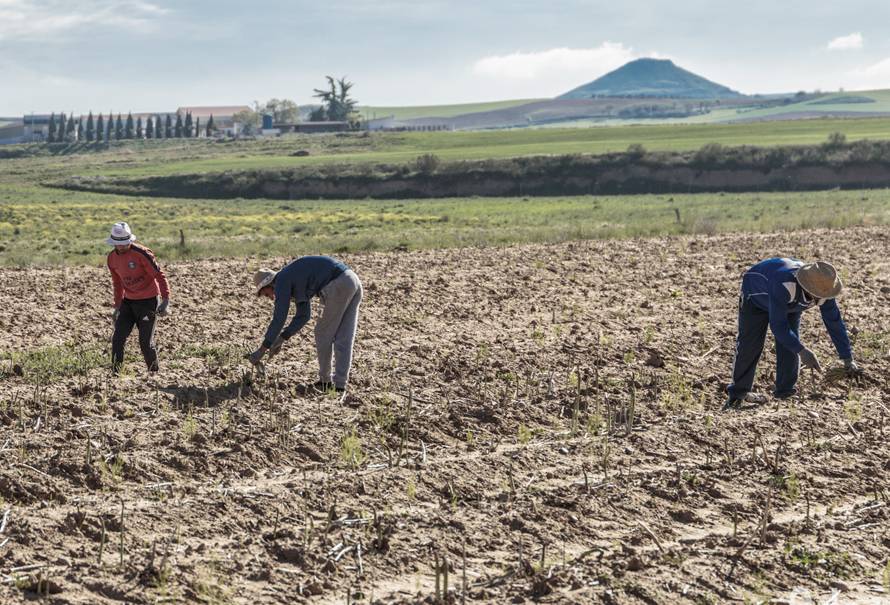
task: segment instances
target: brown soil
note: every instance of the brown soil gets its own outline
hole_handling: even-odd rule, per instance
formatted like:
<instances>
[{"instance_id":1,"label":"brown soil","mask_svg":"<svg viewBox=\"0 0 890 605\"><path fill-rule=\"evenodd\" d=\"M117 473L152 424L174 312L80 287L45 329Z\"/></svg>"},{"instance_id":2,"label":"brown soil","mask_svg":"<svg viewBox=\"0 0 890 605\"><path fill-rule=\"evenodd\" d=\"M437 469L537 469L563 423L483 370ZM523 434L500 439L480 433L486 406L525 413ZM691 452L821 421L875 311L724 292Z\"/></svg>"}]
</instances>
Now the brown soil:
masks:
<instances>
[{"instance_id":1,"label":"brown soil","mask_svg":"<svg viewBox=\"0 0 890 605\"><path fill-rule=\"evenodd\" d=\"M213 361L199 351L244 349L258 344L271 307L248 293L253 260L187 262L169 266L174 312L159 328L163 373L152 383L132 357L129 377L111 380L103 367L38 386L26 368L3 367L0 392L0 603L30 602L43 589L46 603L265 603L435 602L435 557L448 566L448 602L482 602L639 603L790 602L889 602L881 580L890 548L888 414L890 239L880 229L751 236L744 235L363 255L345 258L366 284L351 390L343 399L309 392L316 368L310 330L303 331L259 377L233 358ZM750 262L776 253L829 259L842 267L848 289L842 305L867 377L858 386L837 378L804 376L800 398L727 413L719 411L732 353L739 274ZM107 348L110 281L102 268L0 270L2 351L22 352L68 341ZM829 367L838 365L816 311L804 319L803 337ZM767 393L774 357L768 346L758 384Z\"/></svg>"}]
</instances>

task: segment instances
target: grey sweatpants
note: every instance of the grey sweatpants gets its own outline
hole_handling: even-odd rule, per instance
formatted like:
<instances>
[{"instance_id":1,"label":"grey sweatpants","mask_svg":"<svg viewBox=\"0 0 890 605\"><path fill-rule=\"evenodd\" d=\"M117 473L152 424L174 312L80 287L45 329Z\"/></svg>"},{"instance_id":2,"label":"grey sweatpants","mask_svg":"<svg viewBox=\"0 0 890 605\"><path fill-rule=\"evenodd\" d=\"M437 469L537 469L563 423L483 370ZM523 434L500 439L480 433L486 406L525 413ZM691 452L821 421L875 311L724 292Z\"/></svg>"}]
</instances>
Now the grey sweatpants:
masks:
<instances>
[{"instance_id":1,"label":"grey sweatpants","mask_svg":"<svg viewBox=\"0 0 890 605\"><path fill-rule=\"evenodd\" d=\"M324 382L332 382L337 388L345 388L348 381L358 320L358 312L363 293L362 285L357 275L351 270L347 270L323 288L318 294L324 307L316 322L315 336L319 367L319 379ZM332 375L332 356L334 357L335 367Z\"/></svg>"}]
</instances>

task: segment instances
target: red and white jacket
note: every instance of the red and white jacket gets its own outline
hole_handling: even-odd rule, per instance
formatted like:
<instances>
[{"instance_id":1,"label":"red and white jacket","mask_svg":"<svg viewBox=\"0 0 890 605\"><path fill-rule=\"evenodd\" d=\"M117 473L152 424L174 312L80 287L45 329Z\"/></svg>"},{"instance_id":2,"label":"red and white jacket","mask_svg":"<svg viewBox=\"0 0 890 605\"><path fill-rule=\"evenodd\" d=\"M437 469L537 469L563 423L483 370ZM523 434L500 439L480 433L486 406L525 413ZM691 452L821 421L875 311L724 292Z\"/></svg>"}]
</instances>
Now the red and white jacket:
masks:
<instances>
[{"instance_id":1,"label":"red and white jacket","mask_svg":"<svg viewBox=\"0 0 890 605\"><path fill-rule=\"evenodd\" d=\"M144 246L133 244L127 252L122 253L112 250L107 256L107 265L111 273L114 289L114 306L119 307L123 299L138 300L151 298L160 295L162 299L168 299L170 293L165 274L161 270L152 251Z\"/></svg>"}]
</instances>

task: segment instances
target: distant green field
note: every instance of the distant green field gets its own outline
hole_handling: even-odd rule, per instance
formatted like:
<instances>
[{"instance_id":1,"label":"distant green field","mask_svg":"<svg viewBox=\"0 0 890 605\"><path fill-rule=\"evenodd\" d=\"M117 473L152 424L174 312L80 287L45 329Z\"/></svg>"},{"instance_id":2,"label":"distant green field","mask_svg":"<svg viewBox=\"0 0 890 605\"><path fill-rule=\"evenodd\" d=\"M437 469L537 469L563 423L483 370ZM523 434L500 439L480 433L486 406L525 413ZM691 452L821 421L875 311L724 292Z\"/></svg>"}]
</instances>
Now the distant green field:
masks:
<instances>
[{"instance_id":1,"label":"distant green field","mask_svg":"<svg viewBox=\"0 0 890 605\"><path fill-rule=\"evenodd\" d=\"M640 143L649 151L668 150L681 151L696 150L707 144L772 146L818 144L834 132L844 133L849 141L865 139L890 140L890 118L827 119L735 124L665 124L586 128L551 128L461 132L358 133L343 135L305 135L264 140L217 143L210 141L149 141L120 143L107 150L88 153L76 146L65 151L53 150L54 155L46 155L44 148L33 148L41 157L3 160L7 169L61 176L67 175L142 176L273 169L330 164L383 163L396 164L413 162L419 155L433 153L445 161L474 160L537 155L595 154L625 151L630 144ZM298 150L310 151L309 157L296 157L291 155Z\"/></svg>"},{"instance_id":2,"label":"distant green field","mask_svg":"<svg viewBox=\"0 0 890 605\"><path fill-rule=\"evenodd\" d=\"M381 201L377 200L325 201L217 200L125 197L47 188L40 183L78 175L144 175L273 168L317 164L412 162L421 154L433 153L445 160L478 159L545 154L596 153L625 150L631 143L641 143L649 150L693 150L707 143L769 145L822 143L831 132L841 131L850 139L890 139L890 119L816 120L726 125L661 125L574 129L540 129L470 132L390 133L284 137L257 141L154 141L113 143L110 148L81 146L6 146L0 174L0 265L99 263L107 249L102 242L111 222L127 219L145 241L167 259L216 256L283 255L317 252L488 245L544 241L732 231L769 231L807 227L890 223L890 190L604 197L501 198ZM178 247L180 228L185 232L186 248ZM296 150L311 152L308 157L292 157Z\"/></svg>"},{"instance_id":3,"label":"distant green field","mask_svg":"<svg viewBox=\"0 0 890 605\"><path fill-rule=\"evenodd\" d=\"M519 99L500 101L462 104L427 106L372 106L358 107L358 111L366 119L382 118L392 116L398 120L403 120L434 117L446 118L471 113L499 110L534 102L542 99Z\"/></svg>"},{"instance_id":4,"label":"distant green field","mask_svg":"<svg viewBox=\"0 0 890 605\"><path fill-rule=\"evenodd\" d=\"M99 264L109 249L103 242L110 224L125 218L143 241L165 260L180 258L262 256L376 250L502 245L526 242L548 242L595 238L617 238L670 234L784 230L811 227L835 227L890 223L890 190L787 193L616 196L598 197L505 198L379 201L365 200L337 201L207 200L121 197L89 193L47 190L34 185L0 183L0 265ZM179 229L185 233L186 248L179 248Z\"/></svg>"},{"instance_id":5,"label":"distant green field","mask_svg":"<svg viewBox=\"0 0 890 605\"><path fill-rule=\"evenodd\" d=\"M725 115L713 116L713 121L731 119L749 119L789 115L801 112L816 112L826 115L835 114L839 112L852 112L864 114L890 112L890 90L840 92L804 102L765 109L732 112L729 116ZM872 103L858 103L842 102L852 97L859 97L871 99ZM832 99L841 102L831 103Z\"/></svg>"}]
</instances>

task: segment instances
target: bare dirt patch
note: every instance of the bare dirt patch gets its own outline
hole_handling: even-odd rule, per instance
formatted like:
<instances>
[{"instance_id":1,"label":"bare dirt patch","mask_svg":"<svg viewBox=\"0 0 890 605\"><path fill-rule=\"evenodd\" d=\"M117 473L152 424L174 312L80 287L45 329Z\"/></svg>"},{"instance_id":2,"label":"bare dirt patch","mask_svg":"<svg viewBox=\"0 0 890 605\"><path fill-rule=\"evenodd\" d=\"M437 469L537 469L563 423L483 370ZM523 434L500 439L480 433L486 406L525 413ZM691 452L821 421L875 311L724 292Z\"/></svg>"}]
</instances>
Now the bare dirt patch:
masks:
<instances>
[{"instance_id":1,"label":"bare dirt patch","mask_svg":"<svg viewBox=\"0 0 890 605\"><path fill-rule=\"evenodd\" d=\"M315 363L310 330L293 339L260 377L238 358L259 341L270 313L268 302L248 295L254 260L200 261L169 265L174 314L158 328L163 373L151 382L131 357L131 375L112 381L91 355L108 350L110 281L102 268L0 270L2 351L15 356L0 366L0 602L27 602L45 592L45 603L155 603L434 602L437 581L451 601L588 603L704 603L785 598L887 603L882 580L890 544L887 374L890 367L888 235L881 229L751 236L720 236L364 255L346 257L366 286L352 389L343 399L311 392ZM749 263L774 254L829 258L842 268L848 288L842 307L868 377L856 386L834 376L804 377L800 398L729 413L719 412L732 355L739 274ZM803 320L803 336L825 362L834 358L828 337L814 312ZM758 383L767 392L774 357L767 350Z\"/></svg>"}]
</instances>

